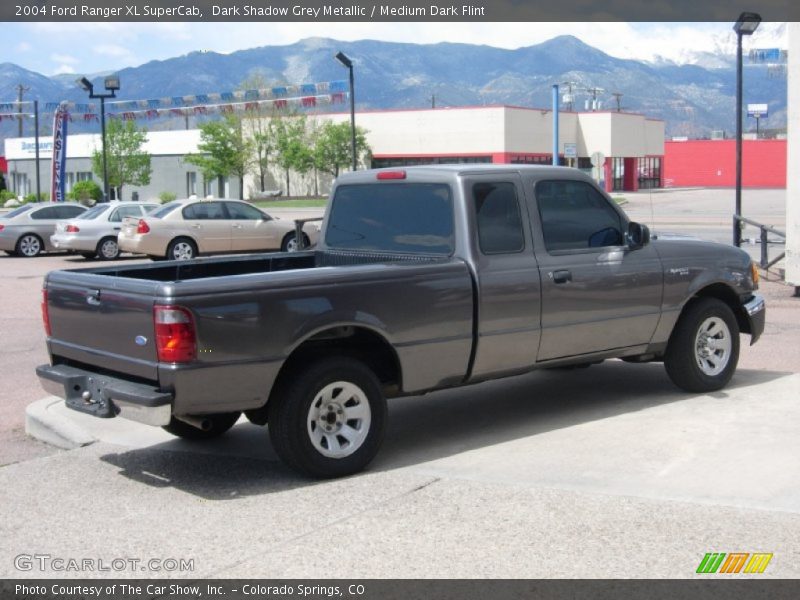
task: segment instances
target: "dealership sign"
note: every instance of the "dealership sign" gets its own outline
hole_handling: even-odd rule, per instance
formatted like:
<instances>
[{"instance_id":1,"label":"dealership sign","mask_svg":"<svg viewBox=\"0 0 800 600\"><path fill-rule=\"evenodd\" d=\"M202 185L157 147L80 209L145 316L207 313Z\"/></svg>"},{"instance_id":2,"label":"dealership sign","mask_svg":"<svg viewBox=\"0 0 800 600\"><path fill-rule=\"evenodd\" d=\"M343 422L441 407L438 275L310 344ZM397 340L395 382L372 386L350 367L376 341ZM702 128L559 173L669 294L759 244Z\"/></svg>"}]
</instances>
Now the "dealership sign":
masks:
<instances>
[{"instance_id":1,"label":"dealership sign","mask_svg":"<svg viewBox=\"0 0 800 600\"><path fill-rule=\"evenodd\" d=\"M51 197L54 202L62 202L66 200L65 195L65 181L67 131L68 115L65 107L60 107L54 114L52 153L51 182Z\"/></svg>"},{"instance_id":2,"label":"dealership sign","mask_svg":"<svg viewBox=\"0 0 800 600\"><path fill-rule=\"evenodd\" d=\"M766 118L768 115L768 104L747 104L747 111L748 117L757 118Z\"/></svg>"}]
</instances>

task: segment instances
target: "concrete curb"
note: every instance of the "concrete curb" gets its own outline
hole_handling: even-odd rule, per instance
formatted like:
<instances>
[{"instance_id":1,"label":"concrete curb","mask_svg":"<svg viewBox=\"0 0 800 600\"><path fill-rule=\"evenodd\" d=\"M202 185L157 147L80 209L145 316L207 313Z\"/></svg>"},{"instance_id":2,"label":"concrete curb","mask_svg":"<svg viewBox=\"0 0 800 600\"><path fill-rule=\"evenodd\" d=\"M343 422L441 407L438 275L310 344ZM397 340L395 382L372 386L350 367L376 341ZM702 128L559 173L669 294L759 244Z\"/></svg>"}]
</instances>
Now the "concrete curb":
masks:
<instances>
[{"instance_id":1,"label":"concrete curb","mask_svg":"<svg viewBox=\"0 0 800 600\"><path fill-rule=\"evenodd\" d=\"M25 428L27 435L46 443L64 449L73 449L88 445L98 440L78 425L55 413L51 408L64 402L61 398L49 396L29 404L26 409Z\"/></svg>"}]
</instances>

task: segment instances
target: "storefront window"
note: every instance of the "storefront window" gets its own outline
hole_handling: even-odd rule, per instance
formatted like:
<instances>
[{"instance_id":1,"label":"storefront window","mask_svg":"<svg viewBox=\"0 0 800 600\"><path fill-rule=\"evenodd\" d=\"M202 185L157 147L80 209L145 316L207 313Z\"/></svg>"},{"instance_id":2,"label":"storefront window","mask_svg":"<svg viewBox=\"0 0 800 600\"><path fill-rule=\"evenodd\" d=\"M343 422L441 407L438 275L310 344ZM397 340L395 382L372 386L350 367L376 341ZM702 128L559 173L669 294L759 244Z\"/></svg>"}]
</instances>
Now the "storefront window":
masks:
<instances>
[{"instance_id":1,"label":"storefront window","mask_svg":"<svg viewBox=\"0 0 800 600\"><path fill-rule=\"evenodd\" d=\"M638 178L638 185L639 189L652 189L661 187L661 157L644 157L637 160Z\"/></svg>"}]
</instances>

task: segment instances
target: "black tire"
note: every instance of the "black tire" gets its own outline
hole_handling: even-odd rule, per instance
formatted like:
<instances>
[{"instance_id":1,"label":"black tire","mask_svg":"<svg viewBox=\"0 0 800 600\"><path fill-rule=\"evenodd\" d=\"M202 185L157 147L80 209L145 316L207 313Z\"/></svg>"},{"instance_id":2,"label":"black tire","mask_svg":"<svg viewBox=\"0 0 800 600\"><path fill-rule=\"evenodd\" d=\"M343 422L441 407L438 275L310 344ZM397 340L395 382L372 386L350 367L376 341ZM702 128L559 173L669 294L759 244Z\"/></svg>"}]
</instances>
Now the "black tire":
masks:
<instances>
[{"instance_id":1,"label":"black tire","mask_svg":"<svg viewBox=\"0 0 800 600\"><path fill-rule=\"evenodd\" d=\"M343 477L360 471L368 465L377 453L383 438L387 416L386 402L378 380L372 371L360 361L345 357L320 359L281 378L282 382L272 395L268 407L268 428L273 447L280 458L291 468L304 475L319 478ZM327 388L332 390L328 406L322 403L322 393ZM355 433L355 440L351 445L346 439L344 427L348 427L351 434ZM319 422L331 427L331 433L323 432ZM325 456L325 448L341 456ZM312 441L313 431L318 431L319 442ZM349 385L351 389L345 390L337 384ZM331 446L330 438L334 440L335 448ZM362 418L355 417L355 410Z\"/></svg>"},{"instance_id":2,"label":"black tire","mask_svg":"<svg viewBox=\"0 0 800 600\"><path fill-rule=\"evenodd\" d=\"M173 240L169 243L165 258L168 260L189 260L197 257L198 253L197 246L194 241L189 238L181 237Z\"/></svg>"},{"instance_id":3,"label":"black tire","mask_svg":"<svg viewBox=\"0 0 800 600\"><path fill-rule=\"evenodd\" d=\"M84 259L89 260L93 260L97 255L97 253L89 252L81 252L80 254Z\"/></svg>"},{"instance_id":4,"label":"black tire","mask_svg":"<svg viewBox=\"0 0 800 600\"><path fill-rule=\"evenodd\" d=\"M296 236L294 232L290 232L284 236L281 246L281 252L294 252L299 250L294 243L296 239ZM304 232L303 237L303 250L309 248L310 244L310 240Z\"/></svg>"},{"instance_id":5,"label":"black tire","mask_svg":"<svg viewBox=\"0 0 800 600\"><path fill-rule=\"evenodd\" d=\"M696 393L716 391L727 385L736 369L739 353L739 330L737 321L730 307L720 300L713 298L701 298L690 303L684 310L672 332L664 359L664 365L668 375L674 384L686 391ZM725 344L725 339L729 340L729 345Z\"/></svg>"},{"instance_id":6,"label":"black tire","mask_svg":"<svg viewBox=\"0 0 800 600\"><path fill-rule=\"evenodd\" d=\"M241 412L232 412L198 416L198 418L210 420L210 428L206 430L201 429L179 420L172 417L170 423L162 428L177 437L189 440L207 440L216 438L222 435L232 428L241 415Z\"/></svg>"},{"instance_id":7,"label":"black tire","mask_svg":"<svg viewBox=\"0 0 800 600\"><path fill-rule=\"evenodd\" d=\"M40 255L44 249L44 243L38 235L32 233L28 233L21 236L18 240L15 247L16 256L27 257L31 258Z\"/></svg>"},{"instance_id":8,"label":"black tire","mask_svg":"<svg viewBox=\"0 0 800 600\"><path fill-rule=\"evenodd\" d=\"M96 256L101 260L116 260L121 253L115 236L108 236L103 238L98 242L96 250Z\"/></svg>"}]
</instances>

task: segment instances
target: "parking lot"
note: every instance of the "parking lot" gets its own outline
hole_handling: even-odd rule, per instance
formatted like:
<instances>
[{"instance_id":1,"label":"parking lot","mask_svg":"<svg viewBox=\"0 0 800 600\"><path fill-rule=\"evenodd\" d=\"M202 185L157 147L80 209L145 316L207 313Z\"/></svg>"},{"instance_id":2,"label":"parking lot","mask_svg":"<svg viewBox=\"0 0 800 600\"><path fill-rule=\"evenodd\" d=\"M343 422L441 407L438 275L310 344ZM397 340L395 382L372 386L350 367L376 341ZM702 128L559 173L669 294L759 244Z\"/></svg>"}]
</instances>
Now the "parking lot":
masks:
<instances>
[{"instance_id":1,"label":"parking lot","mask_svg":"<svg viewBox=\"0 0 800 600\"><path fill-rule=\"evenodd\" d=\"M32 259L0 258L3 387L0 391L0 498L6 516L0 525L0 577L60 576L337 577L402 578L431 577L597 577L690 578L706 552L766 552L775 555L762 577L800 577L800 436L796 435L800 414L800 300L772 274L761 285L768 302L767 326L761 341L752 348L743 343L739 369L727 389L707 395L690 395L673 387L660 364L635 365L612 360L583 370L539 372L468 388L391 401L388 434L378 458L366 473L342 480L321 482L302 479L282 466L270 447L267 431L243 422L218 441L195 443L174 439L160 430L118 420L95 420L52 405L47 410L82 430L94 443L65 452L24 436L24 407L44 397L33 370L47 360L39 308L42 277L48 270L98 265L73 256L55 255ZM625 208L636 219L663 229L686 232L722 241L729 239L731 190L629 194ZM192 559L192 571L130 571L101 573L23 572L14 567L18 554L38 554L69 558ZM747 192L744 199L747 216L775 226L781 224L783 191Z\"/></svg>"}]
</instances>

